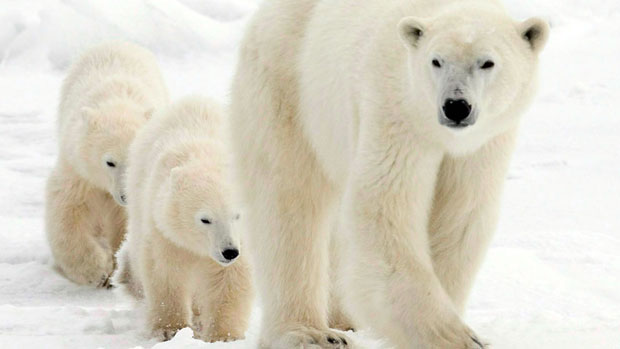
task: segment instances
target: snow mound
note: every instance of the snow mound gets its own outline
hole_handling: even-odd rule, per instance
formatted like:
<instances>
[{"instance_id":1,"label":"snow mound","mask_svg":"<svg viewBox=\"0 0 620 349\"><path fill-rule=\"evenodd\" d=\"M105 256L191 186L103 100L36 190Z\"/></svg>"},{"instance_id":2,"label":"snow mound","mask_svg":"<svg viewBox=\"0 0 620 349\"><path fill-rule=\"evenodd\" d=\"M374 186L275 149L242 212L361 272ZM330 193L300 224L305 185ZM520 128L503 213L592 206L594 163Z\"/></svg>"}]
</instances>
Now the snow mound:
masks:
<instances>
[{"instance_id":1,"label":"snow mound","mask_svg":"<svg viewBox=\"0 0 620 349\"><path fill-rule=\"evenodd\" d=\"M27 62L31 64L49 64L54 69L65 69L79 51L88 46L106 39L120 39L132 41L147 47L157 53L177 57L192 52L228 50L236 45L242 32L243 20L255 5L253 2L239 0L235 1L156 0L92 1L70 0L63 1L52 0L45 2L15 2L8 4L0 18L0 52L3 64L22 63Z\"/></svg>"}]
</instances>

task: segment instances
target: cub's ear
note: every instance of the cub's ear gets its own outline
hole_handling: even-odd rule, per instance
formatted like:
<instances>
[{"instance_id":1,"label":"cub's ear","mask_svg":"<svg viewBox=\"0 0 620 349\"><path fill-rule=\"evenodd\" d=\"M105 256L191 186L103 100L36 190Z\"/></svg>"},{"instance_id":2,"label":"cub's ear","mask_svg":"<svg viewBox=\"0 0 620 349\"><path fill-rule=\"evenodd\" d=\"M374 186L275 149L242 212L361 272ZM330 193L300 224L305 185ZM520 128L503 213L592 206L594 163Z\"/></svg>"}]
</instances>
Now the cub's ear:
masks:
<instances>
[{"instance_id":1,"label":"cub's ear","mask_svg":"<svg viewBox=\"0 0 620 349\"><path fill-rule=\"evenodd\" d=\"M178 173L179 168L178 167L182 162L182 157L177 155L175 152L168 152L159 158L157 166L159 167L160 166L166 168L170 168L170 175L173 176L173 174Z\"/></svg>"},{"instance_id":2,"label":"cub's ear","mask_svg":"<svg viewBox=\"0 0 620 349\"><path fill-rule=\"evenodd\" d=\"M548 23L544 20L537 17L533 17L519 24L518 28L519 34L522 38L524 40L528 43L530 47L535 53L539 53L544 47L547 41L549 34L550 29Z\"/></svg>"},{"instance_id":3,"label":"cub's ear","mask_svg":"<svg viewBox=\"0 0 620 349\"><path fill-rule=\"evenodd\" d=\"M94 108L88 107L84 106L86 107L82 107L80 111L81 113L82 118L87 121L93 117L96 111Z\"/></svg>"},{"instance_id":4,"label":"cub's ear","mask_svg":"<svg viewBox=\"0 0 620 349\"><path fill-rule=\"evenodd\" d=\"M144 113L144 117L147 119L150 119L154 113L155 111L155 109L151 107L152 108L147 109Z\"/></svg>"},{"instance_id":5,"label":"cub's ear","mask_svg":"<svg viewBox=\"0 0 620 349\"><path fill-rule=\"evenodd\" d=\"M170 170L170 184L173 190L178 190L184 187L184 179L182 173L182 171L180 167L175 167Z\"/></svg>"},{"instance_id":6,"label":"cub's ear","mask_svg":"<svg viewBox=\"0 0 620 349\"><path fill-rule=\"evenodd\" d=\"M415 17L406 17L401 19L397 26L400 38L407 47L417 47L420 40L425 34L426 28L425 21Z\"/></svg>"},{"instance_id":7,"label":"cub's ear","mask_svg":"<svg viewBox=\"0 0 620 349\"><path fill-rule=\"evenodd\" d=\"M99 125L99 119L96 115L97 112L96 109L89 107L82 107L80 110L80 116L85 125L89 125L90 127L94 127Z\"/></svg>"}]
</instances>

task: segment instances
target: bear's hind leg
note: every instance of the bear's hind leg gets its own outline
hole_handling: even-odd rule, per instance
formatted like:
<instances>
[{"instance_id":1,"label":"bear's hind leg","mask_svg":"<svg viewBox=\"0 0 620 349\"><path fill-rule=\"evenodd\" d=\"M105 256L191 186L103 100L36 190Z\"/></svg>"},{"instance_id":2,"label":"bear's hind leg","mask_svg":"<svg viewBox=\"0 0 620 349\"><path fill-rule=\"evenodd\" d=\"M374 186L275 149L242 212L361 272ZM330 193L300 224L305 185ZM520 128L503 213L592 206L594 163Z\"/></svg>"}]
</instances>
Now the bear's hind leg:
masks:
<instances>
[{"instance_id":1,"label":"bear's hind leg","mask_svg":"<svg viewBox=\"0 0 620 349\"><path fill-rule=\"evenodd\" d=\"M263 308L261 336L262 345L271 348L345 348L350 341L343 335L329 329L327 320L329 284L328 261L329 226L327 216L333 205L334 189L323 173L311 147L297 124L295 82L286 80L262 66L251 51L242 50L239 67L233 86L231 112L232 127L235 131L235 148L238 161L238 177L241 182L248 211L246 215L248 244L251 248L256 282Z\"/></svg>"},{"instance_id":2,"label":"bear's hind leg","mask_svg":"<svg viewBox=\"0 0 620 349\"><path fill-rule=\"evenodd\" d=\"M308 347L314 348L313 344L323 348L345 348L350 341L344 336L328 329L327 321L329 289L328 254L328 227L324 214L331 207L325 196L325 183L310 174L291 173L283 175L289 178L301 178L300 183L291 186L263 181L263 198L254 202L248 216L248 222L252 229L250 236L257 282L263 302L263 326L262 337L263 345L272 348L289 348Z\"/></svg>"},{"instance_id":3,"label":"bear's hind leg","mask_svg":"<svg viewBox=\"0 0 620 349\"><path fill-rule=\"evenodd\" d=\"M343 233L336 228L337 224L335 223L335 227L331 234L329 251L330 249L329 264L330 278L329 303L328 323L330 328L346 331L354 331L355 327L351 318L345 311L343 307L343 298L347 296L344 291L345 287L343 283L342 276L345 272L343 263L344 261L343 254L346 248Z\"/></svg>"}]
</instances>

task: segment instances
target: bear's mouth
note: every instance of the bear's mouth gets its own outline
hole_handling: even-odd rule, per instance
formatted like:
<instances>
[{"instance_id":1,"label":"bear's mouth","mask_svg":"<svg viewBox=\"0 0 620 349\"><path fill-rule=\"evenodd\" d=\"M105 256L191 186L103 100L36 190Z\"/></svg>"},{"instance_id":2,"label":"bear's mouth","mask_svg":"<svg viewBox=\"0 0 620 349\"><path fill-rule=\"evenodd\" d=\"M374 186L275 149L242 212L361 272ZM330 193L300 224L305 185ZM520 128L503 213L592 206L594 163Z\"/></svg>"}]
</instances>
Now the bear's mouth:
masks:
<instances>
[{"instance_id":1,"label":"bear's mouth","mask_svg":"<svg viewBox=\"0 0 620 349\"><path fill-rule=\"evenodd\" d=\"M476 123L478 116L477 109L473 108L467 117L463 119L448 118L445 113L444 108L440 108L438 115L438 120L440 125L445 126L451 129L458 130L464 129L474 125Z\"/></svg>"},{"instance_id":2,"label":"bear's mouth","mask_svg":"<svg viewBox=\"0 0 620 349\"><path fill-rule=\"evenodd\" d=\"M465 122L467 121L455 122L450 120L444 119L440 119L440 124L449 128L456 129L463 129L473 125L473 123Z\"/></svg>"},{"instance_id":3,"label":"bear's mouth","mask_svg":"<svg viewBox=\"0 0 620 349\"><path fill-rule=\"evenodd\" d=\"M236 261L234 260L228 260L220 258L215 258L216 262L221 266L226 267L234 263Z\"/></svg>"}]
</instances>

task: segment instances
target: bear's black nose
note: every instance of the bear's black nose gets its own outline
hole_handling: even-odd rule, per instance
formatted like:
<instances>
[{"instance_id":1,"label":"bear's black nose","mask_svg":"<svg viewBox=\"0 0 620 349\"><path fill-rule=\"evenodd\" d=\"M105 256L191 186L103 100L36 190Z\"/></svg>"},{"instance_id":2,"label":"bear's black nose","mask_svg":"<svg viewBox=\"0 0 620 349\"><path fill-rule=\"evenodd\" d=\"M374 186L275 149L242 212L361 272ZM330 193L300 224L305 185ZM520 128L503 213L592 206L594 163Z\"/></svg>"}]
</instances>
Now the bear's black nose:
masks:
<instances>
[{"instance_id":1,"label":"bear's black nose","mask_svg":"<svg viewBox=\"0 0 620 349\"><path fill-rule=\"evenodd\" d=\"M457 124L464 120L470 115L472 107L465 99L460 99L456 100L452 99L447 99L442 107L444 114L449 120L453 121Z\"/></svg>"},{"instance_id":2,"label":"bear's black nose","mask_svg":"<svg viewBox=\"0 0 620 349\"><path fill-rule=\"evenodd\" d=\"M239 253L240 252L236 249L227 249L221 252L224 258L230 261L231 260L233 260L238 257Z\"/></svg>"}]
</instances>

